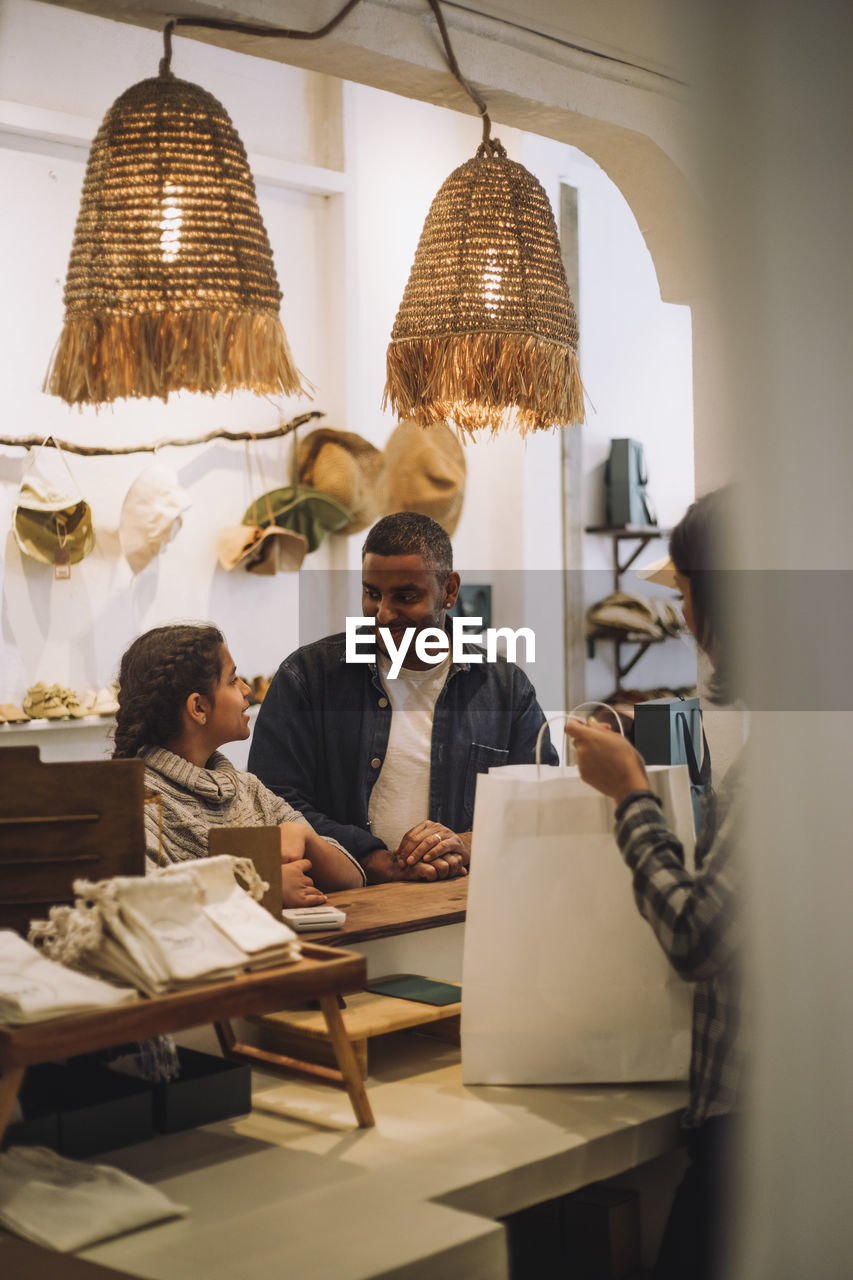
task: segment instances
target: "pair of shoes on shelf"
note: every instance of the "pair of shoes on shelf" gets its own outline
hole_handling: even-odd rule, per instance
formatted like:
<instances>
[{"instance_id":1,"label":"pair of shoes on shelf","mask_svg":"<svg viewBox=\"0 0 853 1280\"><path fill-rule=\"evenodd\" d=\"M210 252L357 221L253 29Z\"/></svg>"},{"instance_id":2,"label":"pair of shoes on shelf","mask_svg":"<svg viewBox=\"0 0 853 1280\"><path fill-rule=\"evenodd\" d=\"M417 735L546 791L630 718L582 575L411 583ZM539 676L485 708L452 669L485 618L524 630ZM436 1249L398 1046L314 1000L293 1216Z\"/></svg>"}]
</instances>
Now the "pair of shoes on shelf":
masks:
<instances>
[{"instance_id":1,"label":"pair of shoes on shelf","mask_svg":"<svg viewBox=\"0 0 853 1280\"><path fill-rule=\"evenodd\" d=\"M257 676L252 679L251 685L252 695L254 702L259 704L263 701L271 683L271 677L263 676Z\"/></svg>"},{"instance_id":2,"label":"pair of shoes on shelf","mask_svg":"<svg viewBox=\"0 0 853 1280\"><path fill-rule=\"evenodd\" d=\"M28 722L30 718L22 709L13 704L0 703L0 723L7 723L11 724Z\"/></svg>"},{"instance_id":3,"label":"pair of shoes on shelf","mask_svg":"<svg viewBox=\"0 0 853 1280\"><path fill-rule=\"evenodd\" d=\"M237 677L245 684L249 685L249 691L246 696L250 706L259 705L263 700L271 682L271 677L260 676L256 676L249 680L242 676Z\"/></svg>"},{"instance_id":4,"label":"pair of shoes on shelf","mask_svg":"<svg viewBox=\"0 0 853 1280\"><path fill-rule=\"evenodd\" d=\"M82 714L86 716L108 716L113 715L118 711L117 690L117 685L113 684L96 690L88 689L81 698Z\"/></svg>"},{"instance_id":5,"label":"pair of shoes on shelf","mask_svg":"<svg viewBox=\"0 0 853 1280\"><path fill-rule=\"evenodd\" d=\"M23 709L31 719L60 719L79 714L79 700L74 693L70 706L64 695L72 693L56 684L48 686L41 680L28 689L23 702Z\"/></svg>"},{"instance_id":6,"label":"pair of shoes on shelf","mask_svg":"<svg viewBox=\"0 0 853 1280\"><path fill-rule=\"evenodd\" d=\"M40 719L82 718L96 716L111 716L118 710L117 685L105 686L97 690L89 689L80 697L74 690L55 684L49 686L39 681L26 692L23 705L26 715L21 718Z\"/></svg>"}]
</instances>

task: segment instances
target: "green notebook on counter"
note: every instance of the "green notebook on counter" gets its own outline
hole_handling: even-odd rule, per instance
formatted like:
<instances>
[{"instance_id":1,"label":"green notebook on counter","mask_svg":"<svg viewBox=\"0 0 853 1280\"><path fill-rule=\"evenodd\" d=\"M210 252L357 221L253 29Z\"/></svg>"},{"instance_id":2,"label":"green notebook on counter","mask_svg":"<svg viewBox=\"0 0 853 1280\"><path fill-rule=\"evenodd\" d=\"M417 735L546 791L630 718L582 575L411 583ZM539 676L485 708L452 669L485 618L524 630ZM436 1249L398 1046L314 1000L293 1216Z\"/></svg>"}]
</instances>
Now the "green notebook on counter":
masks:
<instances>
[{"instance_id":1,"label":"green notebook on counter","mask_svg":"<svg viewBox=\"0 0 853 1280\"><path fill-rule=\"evenodd\" d=\"M462 990L459 985L430 979L414 974L396 974L382 977L367 983L365 989L369 992L439 1006L447 1005L461 1000Z\"/></svg>"}]
</instances>

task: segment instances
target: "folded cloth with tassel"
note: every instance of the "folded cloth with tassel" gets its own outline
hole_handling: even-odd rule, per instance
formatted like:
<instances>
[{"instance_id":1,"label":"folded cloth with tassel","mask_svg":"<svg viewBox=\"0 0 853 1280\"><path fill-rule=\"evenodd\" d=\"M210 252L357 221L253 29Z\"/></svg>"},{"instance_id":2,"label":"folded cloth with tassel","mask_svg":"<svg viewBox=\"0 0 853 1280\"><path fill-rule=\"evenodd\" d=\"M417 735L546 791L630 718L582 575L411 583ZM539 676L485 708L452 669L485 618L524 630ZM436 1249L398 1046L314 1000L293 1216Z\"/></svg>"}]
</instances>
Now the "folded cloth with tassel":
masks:
<instances>
[{"instance_id":1,"label":"folded cloth with tassel","mask_svg":"<svg viewBox=\"0 0 853 1280\"><path fill-rule=\"evenodd\" d=\"M225 855L153 872L147 877L115 877L97 882L74 881L75 905L52 907L48 921L32 921L29 938L49 956L73 967L121 979L150 996L203 983L223 980L243 971L297 960L301 952L295 933L259 906L258 900L267 887L250 861ZM234 877L239 873L249 887L244 890Z\"/></svg>"}]
</instances>

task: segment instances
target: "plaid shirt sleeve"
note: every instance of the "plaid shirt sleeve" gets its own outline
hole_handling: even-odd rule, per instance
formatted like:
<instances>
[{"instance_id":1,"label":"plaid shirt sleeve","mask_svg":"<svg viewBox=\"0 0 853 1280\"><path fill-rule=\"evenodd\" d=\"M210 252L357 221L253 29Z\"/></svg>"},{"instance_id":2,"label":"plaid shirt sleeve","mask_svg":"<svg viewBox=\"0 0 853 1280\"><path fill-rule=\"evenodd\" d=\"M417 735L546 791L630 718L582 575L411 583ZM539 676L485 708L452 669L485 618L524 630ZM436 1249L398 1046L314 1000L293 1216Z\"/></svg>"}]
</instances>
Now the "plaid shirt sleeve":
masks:
<instances>
[{"instance_id":1,"label":"plaid shirt sleeve","mask_svg":"<svg viewBox=\"0 0 853 1280\"><path fill-rule=\"evenodd\" d=\"M685 868L682 845L664 821L657 800L649 793L634 793L621 804L616 815L616 837L624 859L632 873L635 898L641 914L648 921L676 971L687 981L700 982L716 977L731 969L742 940L740 913L736 910L740 860L735 847L739 805L733 801L736 779L727 779L697 841L695 874Z\"/></svg>"}]
</instances>

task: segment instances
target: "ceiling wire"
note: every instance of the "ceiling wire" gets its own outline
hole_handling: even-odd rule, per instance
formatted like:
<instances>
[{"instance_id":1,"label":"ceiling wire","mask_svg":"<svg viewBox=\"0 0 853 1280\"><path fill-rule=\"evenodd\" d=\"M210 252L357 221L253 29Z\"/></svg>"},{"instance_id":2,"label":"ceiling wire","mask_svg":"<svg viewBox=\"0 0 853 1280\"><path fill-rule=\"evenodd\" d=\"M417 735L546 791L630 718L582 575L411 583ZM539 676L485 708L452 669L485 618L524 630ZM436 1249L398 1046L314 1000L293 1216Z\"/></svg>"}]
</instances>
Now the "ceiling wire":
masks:
<instances>
[{"instance_id":1,"label":"ceiling wire","mask_svg":"<svg viewBox=\"0 0 853 1280\"><path fill-rule=\"evenodd\" d=\"M172 55L172 33L175 28L191 26L215 30L232 31L248 35L299 40L321 39L339 25L358 4L361 0L347 0L343 7L322 26L312 31L256 25L232 20L185 16L179 16L168 20L164 29L164 57L160 65L161 74L168 74ZM686 82L640 63L621 58L538 30L507 18L484 12L470 5L460 3L456 0L441 0L445 6L545 40L605 62L643 72L657 78L687 88ZM438 0L426 0L435 16L445 49L445 56L452 73L475 103L483 119L483 144L489 143L490 122L486 105L481 96L462 75L451 46L448 32Z\"/></svg>"}]
</instances>

